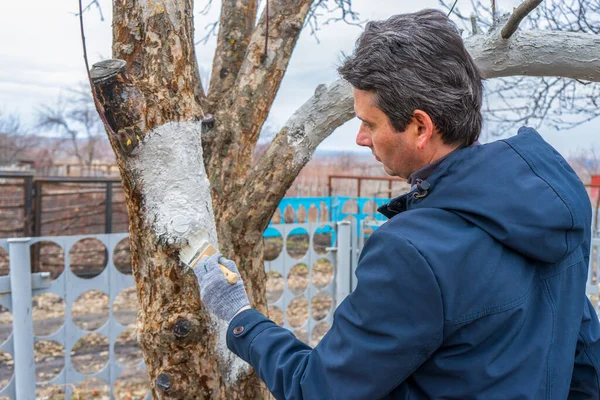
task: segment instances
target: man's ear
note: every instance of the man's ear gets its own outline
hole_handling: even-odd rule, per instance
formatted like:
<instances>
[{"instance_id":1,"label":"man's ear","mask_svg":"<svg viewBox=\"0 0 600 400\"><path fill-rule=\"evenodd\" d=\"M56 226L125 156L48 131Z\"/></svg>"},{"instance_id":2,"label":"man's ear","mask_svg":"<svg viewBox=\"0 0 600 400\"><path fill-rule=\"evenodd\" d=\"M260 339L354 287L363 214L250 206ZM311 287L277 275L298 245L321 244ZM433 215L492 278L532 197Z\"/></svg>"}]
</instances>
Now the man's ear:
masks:
<instances>
[{"instance_id":1,"label":"man's ear","mask_svg":"<svg viewBox=\"0 0 600 400\"><path fill-rule=\"evenodd\" d=\"M416 140L418 148L422 150L430 141L432 137L434 130L434 125L429 115L425 112L418 109L413 112L413 122L415 123L417 130L417 136Z\"/></svg>"}]
</instances>

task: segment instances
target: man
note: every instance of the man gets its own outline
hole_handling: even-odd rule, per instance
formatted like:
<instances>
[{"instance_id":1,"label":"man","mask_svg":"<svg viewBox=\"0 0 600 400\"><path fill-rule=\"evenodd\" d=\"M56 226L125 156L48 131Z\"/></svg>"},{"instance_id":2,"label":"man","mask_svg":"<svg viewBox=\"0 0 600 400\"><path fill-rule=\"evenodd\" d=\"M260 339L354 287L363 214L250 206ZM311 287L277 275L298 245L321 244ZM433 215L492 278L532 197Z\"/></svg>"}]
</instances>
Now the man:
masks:
<instances>
[{"instance_id":1,"label":"man","mask_svg":"<svg viewBox=\"0 0 600 400\"><path fill-rule=\"evenodd\" d=\"M357 270L358 287L337 308L331 329L315 348L311 348L249 306L243 284L228 285L216 265L219 260L236 272L235 263L213 255L197 271L202 299L212 311L230 323L227 338L228 348L252 365L277 399L600 399L600 328L597 315L584 294L590 251L591 206L585 188L563 158L530 128L521 128L517 136L485 145L475 145L481 128L482 80L454 25L440 11L426 10L367 24L352 56L340 67L340 74L354 86L355 112L362 121L356 142L371 149L388 174L408 178L414 189L379 209L391 219L372 234L362 252Z\"/></svg>"}]
</instances>

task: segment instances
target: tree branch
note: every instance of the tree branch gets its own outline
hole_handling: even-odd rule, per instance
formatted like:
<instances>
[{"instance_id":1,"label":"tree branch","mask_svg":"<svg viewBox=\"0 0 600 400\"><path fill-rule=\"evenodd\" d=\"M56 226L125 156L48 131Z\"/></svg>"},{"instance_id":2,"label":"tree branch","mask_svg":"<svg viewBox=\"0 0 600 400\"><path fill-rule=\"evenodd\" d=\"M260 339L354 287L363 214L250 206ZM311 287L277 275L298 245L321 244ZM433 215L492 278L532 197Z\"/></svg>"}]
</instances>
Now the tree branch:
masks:
<instances>
[{"instance_id":1,"label":"tree branch","mask_svg":"<svg viewBox=\"0 0 600 400\"><path fill-rule=\"evenodd\" d=\"M317 145L339 126L354 116L351 87L339 80L326 87L320 86L314 96L310 99L291 117L271 144L254 169L243 190L247 195L243 201L247 204L257 204L274 209L278 200L290 186L295 176L310 159ZM600 56L589 56L600 54L600 40L587 34L562 32L530 31L515 36L507 43L496 33L475 36L465 41L467 49L473 57L485 79L519 75L540 76L560 76L568 78L600 82ZM238 224L255 223L258 221L244 222L240 220ZM261 220L262 224L269 223Z\"/></svg>"},{"instance_id":2,"label":"tree branch","mask_svg":"<svg viewBox=\"0 0 600 400\"><path fill-rule=\"evenodd\" d=\"M209 104L215 104L231 89L244 59L253 29L255 24L258 2L257 0L223 0L221 10L217 46L213 61L209 97Z\"/></svg>"},{"instance_id":3,"label":"tree branch","mask_svg":"<svg viewBox=\"0 0 600 400\"><path fill-rule=\"evenodd\" d=\"M503 39L507 39L511 37L516 31L521 21L538 6L542 3L543 0L526 0L516 8L511 15L509 19L504 26L501 31L501 35Z\"/></svg>"},{"instance_id":4,"label":"tree branch","mask_svg":"<svg viewBox=\"0 0 600 400\"><path fill-rule=\"evenodd\" d=\"M359 15L352 7L352 0L333 0L335 7L329 7L330 0L315 0L312 4L304 26L310 29L310 33L319 44L320 42L317 33L320 29L319 25L321 24L320 19L326 15L339 10L339 16L327 18L322 25L327 25L331 23L344 22L344 23L362 28L364 22L359 20Z\"/></svg>"},{"instance_id":5,"label":"tree branch","mask_svg":"<svg viewBox=\"0 0 600 400\"><path fill-rule=\"evenodd\" d=\"M600 39L588 34L569 32L557 32L534 30L524 32L512 37L510 41L506 41L496 34L471 36L465 40L465 45L485 79L520 75L531 76L556 76L587 81L600 82Z\"/></svg>"},{"instance_id":6,"label":"tree branch","mask_svg":"<svg viewBox=\"0 0 600 400\"><path fill-rule=\"evenodd\" d=\"M248 116L240 121L243 136L253 139L257 138L266 117L281 83L283 77L312 2L308 0L290 0L283 2L272 2L270 9L270 15L269 32L266 32L266 18L264 12L251 37L247 53L236 80L229 101L234 104L234 112L240 115ZM264 46L265 42L264 37L268 34L271 39L268 43L269 47L265 52Z\"/></svg>"},{"instance_id":7,"label":"tree branch","mask_svg":"<svg viewBox=\"0 0 600 400\"><path fill-rule=\"evenodd\" d=\"M79 16L83 13L90 10L93 5L95 5L99 13L100 19L103 23L105 19L102 10L101 6L98 1L99 0L93 0L84 8L82 10L80 6L80 12L74 15Z\"/></svg>"},{"instance_id":8,"label":"tree branch","mask_svg":"<svg viewBox=\"0 0 600 400\"><path fill-rule=\"evenodd\" d=\"M300 171L312 157L316 147L338 127L354 117L352 88L349 84L340 79L328 85L319 85L312 97L299 108L287 122L269 146L256 165L242 192L245 196L241 201L246 204L260 205L272 211L270 212L250 215L244 213L242 218L233 223L248 227L257 224L265 228L275 208Z\"/></svg>"},{"instance_id":9,"label":"tree branch","mask_svg":"<svg viewBox=\"0 0 600 400\"><path fill-rule=\"evenodd\" d=\"M215 111L216 124L215 131L220 133L214 137L209 133L203 134L203 146L207 171L219 171L225 159L238 165L237 171L229 169L226 175L211 178L213 187L222 187L221 182L228 182L239 179L243 174L241 182L245 182L245 178L252 163L253 152L262 127L267 117L286 70L294 48L310 8L311 0L287 0L272 2L270 8L269 39L265 57L266 18L264 12L250 39L245 58L230 92L220 103L219 109ZM219 72L213 71L213 75Z\"/></svg>"}]
</instances>

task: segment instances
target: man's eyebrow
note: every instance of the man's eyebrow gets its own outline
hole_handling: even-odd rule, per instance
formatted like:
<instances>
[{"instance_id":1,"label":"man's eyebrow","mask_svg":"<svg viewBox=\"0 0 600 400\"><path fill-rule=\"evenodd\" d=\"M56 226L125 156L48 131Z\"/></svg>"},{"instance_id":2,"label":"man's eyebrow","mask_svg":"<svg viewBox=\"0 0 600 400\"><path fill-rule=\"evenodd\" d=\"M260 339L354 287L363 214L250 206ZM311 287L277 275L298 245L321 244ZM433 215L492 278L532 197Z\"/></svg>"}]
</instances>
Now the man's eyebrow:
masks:
<instances>
[{"instance_id":1,"label":"man's eyebrow","mask_svg":"<svg viewBox=\"0 0 600 400\"><path fill-rule=\"evenodd\" d=\"M372 122L361 117L355 112L356 117L362 121L368 124L373 125L373 123Z\"/></svg>"}]
</instances>

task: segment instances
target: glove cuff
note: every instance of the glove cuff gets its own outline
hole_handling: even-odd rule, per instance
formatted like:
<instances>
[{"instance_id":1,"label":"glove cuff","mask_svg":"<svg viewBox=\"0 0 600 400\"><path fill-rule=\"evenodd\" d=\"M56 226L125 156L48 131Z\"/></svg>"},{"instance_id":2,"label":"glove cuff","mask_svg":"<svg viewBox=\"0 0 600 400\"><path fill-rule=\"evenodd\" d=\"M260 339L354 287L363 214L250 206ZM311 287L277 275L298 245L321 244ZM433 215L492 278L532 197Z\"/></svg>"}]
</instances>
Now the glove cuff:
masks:
<instances>
[{"instance_id":1,"label":"glove cuff","mask_svg":"<svg viewBox=\"0 0 600 400\"><path fill-rule=\"evenodd\" d=\"M221 318L225 321L231 321L236 314L244 307L249 306L249 301L243 285L237 282L231 289L225 293L220 303L227 306Z\"/></svg>"}]
</instances>

